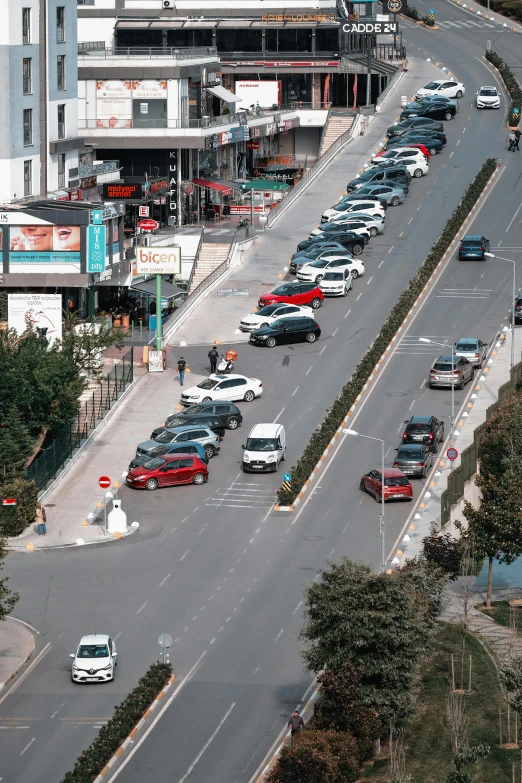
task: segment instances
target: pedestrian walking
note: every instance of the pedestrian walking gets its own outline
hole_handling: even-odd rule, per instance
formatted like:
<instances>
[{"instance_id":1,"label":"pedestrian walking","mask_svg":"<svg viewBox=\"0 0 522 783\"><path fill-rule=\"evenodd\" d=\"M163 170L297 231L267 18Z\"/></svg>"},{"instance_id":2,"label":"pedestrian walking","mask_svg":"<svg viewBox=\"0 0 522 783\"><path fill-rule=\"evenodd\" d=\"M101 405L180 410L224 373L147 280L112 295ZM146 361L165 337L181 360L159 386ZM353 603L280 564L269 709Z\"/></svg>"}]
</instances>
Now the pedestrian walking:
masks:
<instances>
[{"instance_id":1,"label":"pedestrian walking","mask_svg":"<svg viewBox=\"0 0 522 783\"><path fill-rule=\"evenodd\" d=\"M515 145L514 149L519 152L519 143L521 135L521 133L520 128L517 127L514 132L515 138Z\"/></svg>"},{"instance_id":2,"label":"pedestrian walking","mask_svg":"<svg viewBox=\"0 0 522 783\"><path fill-rule=\"evenodd\" d=\"M179 371L179 376L180 386L184 386L184 380L186 368L186 362L182 356L181 356L177 363L178 373Z\"/></svg>"},{"instance_id":3,"label":"pedestrian walking","mask_svg":"<svg viewBox=\"0 0 522 783\"><path fill-rule=\"evenodd\" d=\"M45 510L41 504L37 502L36 511L36 517L37 529L38 535L47 535L46 520L46 514Z\"/></svg>"},{"instance_id":4,"label":"pedestrian walking","mask_svg":"<svg viewBox=\"0 0 522 783\"><path fill-rule=\"evenodd\" d=\"M514 131L510 131L508 138L509 144L508 152L509 151L514 151L516 142L516 137Z\"/></svg>"},{"instance_id":5,"label":"pedestrian walking","mask_svg":"<svg viewBox=\"0 0 522 783\"><path fill-rule=\"evenodd\" d=\"M208 356L210 363L211 372L212 374L216 372L217 363L219 356L216 346L214 345L210 352L209 350Z\"/></svg>"},{"instance_id":6,"label":"pedestrian walking","mask_svg":"<svg viewBox=\"0 0 522 783\"><path fill-rule=\"evenodd\" d=\"M291 738L294 739L299 735L301 731L305 726L303 719L296 709L293 714L290 718L287 725L291 730Z\"/></svg>"}]
</instances>

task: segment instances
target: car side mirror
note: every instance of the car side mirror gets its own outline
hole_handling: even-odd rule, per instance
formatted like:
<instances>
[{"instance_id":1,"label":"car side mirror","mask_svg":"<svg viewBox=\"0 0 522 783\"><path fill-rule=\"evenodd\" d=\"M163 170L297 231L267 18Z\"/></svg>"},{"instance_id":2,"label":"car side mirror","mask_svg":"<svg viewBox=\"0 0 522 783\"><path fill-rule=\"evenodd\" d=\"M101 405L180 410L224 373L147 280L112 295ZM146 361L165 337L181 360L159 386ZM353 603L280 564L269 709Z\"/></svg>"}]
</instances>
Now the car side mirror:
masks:
<instances>
[{"instance_id":1,"label":"car side mirror","mask_svg":"<svg viewBox=\"0 0 522 783\"><path fill-rule=\"evenodd\" d=\"M74 659L76 657L75 654L70 654L70 658Z\"/></svg>"},{"instance_id":2,"label":"car side mirror","mask_svg":"<svg viewBox=\"0 0 522 783\"><path fill-rule=\"evenodd\" d=\"M242 449L246 449L246 446L244 445L241 446Z\"/></svg>"},{"instance_id":3,"label":"car side mirror","mask_svg":"<svg viewBox=\"0 0 522 783\"><path fill-rule=\"evenodd\" d=\"M112 654L113 657L117 657L118 653L115 651L113 651Z\"/></svg>"},{"instance_id":4,"label":"car side mirror","mask_svg":"<svg viewBox=\"0 0 522 783\"><path fill-rule=\"evenodd\" d=\"M399 448L395 448L395 451L398 452L399 450Z\"/></svg>"},{"instance_id":5,"label":"car side mirror","mask_svg":"<svg viewBox=\"0 0 522 783\"><path fill-rule=\"evenodd\" d=\"M407 423L405 424L409 423L409 420L405 420L404 423Z\"/></svg>"}]
</instances>

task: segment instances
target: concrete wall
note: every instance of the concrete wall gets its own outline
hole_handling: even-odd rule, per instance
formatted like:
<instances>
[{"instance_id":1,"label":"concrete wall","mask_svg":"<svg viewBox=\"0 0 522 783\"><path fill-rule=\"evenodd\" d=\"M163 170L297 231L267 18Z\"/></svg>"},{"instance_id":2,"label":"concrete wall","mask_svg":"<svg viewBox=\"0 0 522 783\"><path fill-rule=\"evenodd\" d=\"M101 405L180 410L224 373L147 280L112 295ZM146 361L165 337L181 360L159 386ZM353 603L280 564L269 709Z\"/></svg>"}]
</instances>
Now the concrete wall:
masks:
<instances>
[{"instance_id":1,"label":"concrete wall","mask_svg":"<svg viewBox=\"0 0 522 783\"><path fill-rule=\"evenodd\" d=\"M297 127L295 130L295 154L299 162L303 162L304 158L308 155L308 162L313 162L319 155L319 150L322 128L318 127Z\"/></svg>"}]
</instances>

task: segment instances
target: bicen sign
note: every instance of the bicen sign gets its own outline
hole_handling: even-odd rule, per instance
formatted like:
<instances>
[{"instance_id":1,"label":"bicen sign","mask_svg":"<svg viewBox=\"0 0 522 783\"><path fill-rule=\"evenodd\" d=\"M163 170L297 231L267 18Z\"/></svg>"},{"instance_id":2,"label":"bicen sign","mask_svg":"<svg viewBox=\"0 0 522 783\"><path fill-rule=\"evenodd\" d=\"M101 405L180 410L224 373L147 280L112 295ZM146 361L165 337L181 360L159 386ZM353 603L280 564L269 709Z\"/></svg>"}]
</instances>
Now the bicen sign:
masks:
<instances>
[{"instance_id":1,"label":"bicen sign","mask_svg":"<svg viewBox=\"0 0 522 783\"><path fill-rule=\"evenodd\" d=\"M62 341L62 294L17 293L8 295L8 327L15 330L18 335L30 330L41 336L51 345L55 340Z\"/></svg>"},{"instance_id":2,"label":"bicen sign","mask_svg":"<svg viewBox=\"0 0 522 783\"><path fill-rule=\"evenodd\" d=\"M88 235L87 252L87 271L90 273L98 273L105 271L105 256L106 234L106 225L91 225L87 228Z\"/></svg>"},{"instance_id":3,"label":"bicen sign","mask_svg":"<svg viewBox=\"0 0 522 783\"><path fill-rule=\"evenodd\" d=\"M147 275L166 274L164 275L179 274L181 271L181 250L180 246L155 246L151 247L137 247L135 267L135 275Z\"/></svg>"},{"instance_id":4,"label":"bicen sign","mask_svg":"<svg viewBox=\"0 0 522 783\"><path fill-rule=\"evenodd\" d=\"M344 33L355 34L355 33L368 35L396 33L398 27L396 23L388 22L358 22L347 22L343 25L342 29Z\"/></svg>"}]
</instances>

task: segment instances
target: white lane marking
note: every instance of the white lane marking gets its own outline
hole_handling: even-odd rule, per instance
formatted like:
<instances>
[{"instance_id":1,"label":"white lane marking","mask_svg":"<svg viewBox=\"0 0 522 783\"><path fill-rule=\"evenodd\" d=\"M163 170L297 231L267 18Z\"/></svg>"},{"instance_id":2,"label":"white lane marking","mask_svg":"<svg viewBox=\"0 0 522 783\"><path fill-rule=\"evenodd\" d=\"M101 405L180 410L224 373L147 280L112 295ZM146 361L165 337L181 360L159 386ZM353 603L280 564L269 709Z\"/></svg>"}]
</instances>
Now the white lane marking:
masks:
<instances>
[{"instance_id":1,"label":"white lane marking","mask_svg":"<svg viewBox=\"0 0 522 783\"><path fill-rule=\"evenodd\" d=\"M400 235L399 233L399 238L403 236L404 232L405 231L401 231Z\"/></svg>"},{"instance_id":2,"label":"white lane marking","mask_svg":"<svg viewBox=\"0 0 522 783\"><path fill-rule=\"evenodd\" d=\"M457 147L460 143L460 138L458 141L457 139L456 145Z\"/></svg>"},{"instance_id":3,"label":"white lane marking","mask_svg":"<svg viewBox=\"0 0 522 783\"><path fill-rule=\"evenodd\" d=\"M378 268L380 268L384 262L384 259L381 259L383 260L379 263Z\"/></svg>"},{"instance_id":4,"label":"white lane marking","mask_svg":"<svg viewBox=\"0 0 522 783\"><path fill-rule=\"evenodd\" d=\"M408 222L408 225L412 222L413 218L414 217L411 217Z\"/></svg>"},{"instance_id":5,"label":"white lane marking","mask_svg":"<svg viewBox=\"0 0 522 783\"><path fill-rule=\"evenodd\" d=\"M323 354L322 353L326 350L326 346L324 346L319 353L319 356Z\"/></svg>"},{"instance_id":6,"label":"white lane marking","mask_svg":"<svg viewBox=\"0 0 522 783\"><path fill-rule=\"evenodd\" d=\"M9 617L10 619L22 624L29 628L35 633L40 636L40 632L38 630L28 623L18 618L13 617L15 616L10 615ZM56 638L60 639L65 634L63 633L58 637ZM0 778L0 783L1 781L4 778Z\"/></svg>"},{"instance_id":7,"label":"white lane marking","mask_svg":"<svg viewBox=\"0 0 522 783\"><path fill-rule=\"evenodd\" d=\"M36 657L14 684L5 694L0 700L1 705L5 699L16 690L19 686L43 658L52 647L51 643L47 643L45 646Z\"/></svg>"},{"instance_id":8,"label":"white lane marking","mask_svg":"<svg viewBox=\"0 0 522 783\"><path fill-rule=\"evenodd\" d=\"M305 374L306 376L310 373L313 368L313 365L309 367L309 368Z\"/></svg>"},{"instance_id":9,"label":"white lane marking","mask_svg":"<svg viewBox=\"0 0 522 783\"><path fill-rule=\"evenodd\" d=\"M215 730L212 734L188 769L184 776L180 778L179 783L183 783L188 778L208 747L216 736L222 726L225 722L232 711L236 704L237 703L232 703L232 704L227 711Z\"/></svg>"},{"instance_id":10,"label":"white lane marking","mask_svg":"<svg viewBox=\"0 0 522 783\"><path fill-rule=\"evenodd\" d=\"M210 642L211 645L215 642L216 638L215 636Z\"/></svg>"},{"instance_id":11,"label":"white lane marking","mask_svg":"<svg viewBox=\"0 0 522 783\"><path fill-rule=\"evenodd\" d=\"M464 134L466 130L466 127L464 127L463 131L462 129L462 134Z\"/></svg>"},{"instance_id":12,"label":"white lane marking","mask_svg":"<svg viewBox=\"0 0 522 783\"><path fill-rule=\"evenodd\" d=\"M299 390L300 386L298 385L294 391L291 396L294 397L298 390Z\"/></svg>"},{"instance_id":13,"label":"white lane marking","mask_svg":"<svg viewBox=\"0 0 522 783\"><path fill-rule=\"evenodd\" d=\"M385 454L385 458L387 457L391 449L391 445L390 448L389 446Z\"/></svg>"},{"instance_id":14,"label":"white lane marking","mask_svg":"<svg viewBox=\"0 0 522 783\"><path fill-rule=\"evenodd\" d=\"M417 212L418 211L421 209L422 205L421 203L417 208Z\"/></svg>"},{"instance_id":15,"label":"white lane marking","mask_svg":"<svg viewBox=\"0 0 522 783\"><path fill-rule=\"evenodd\" d=\"M370 285L371 281L372 283L373 277L373 276L367 281L367 285Z\"/></svg>"},{"instance_id":16,"label":"white lane marking","mask_svg":"<svg viewBox=\"0 0 522 783\"><path fill-rule=\"evenodd\" d=\"M336 327L336 328L332 334L332 337L334 337L338 331L339 327Z\"/></svg>"},{"instance_id":17,"label":"white lane marking","mask_svg":"<svg viewBox=\"0 0 522 783\"><path fill-rule=\"evenodd\" d=\"M136 614L138 614L145 608L148 603L148 601L145 601L143 605L137 610Z\"/></svg>"},{"instance_id":18,"label":"white lane marking","mask_svg":"<svg viewBox=\"0 0 522 783\"><path fill-rule=\"evenodd\" d=\"M182 520L182 523L186 522L189 518L188 516L186 517Z\"/></svg>"},{"instance_id":19,"label":"white lane marking","mask_svg":"<svg viewBox=\"0 0 522 783\"><path fill-rule=\"evenodd\" d=\"M413 407L415 403L415 401L414 399L410 405L408 410L409 410L410 412Z\"/></svg>"},{"instance_id":20,"label":"white lane marking","mask_svg":"<svg viewBox=\"0 0 522 783\"><path fill-rule=\"evenodd\" d=\"M281 636L283 634L284 630L283 628L277 635L274 640L273 644L275 644Z\"/></svg>"},{"instance_id":21,"label":"white lane marking","mask_svg":"<svg viewBox=\"0 0 522 783\"><path fill-rule=\"evenodd\" d=\"M389 248L388 253L389 254L393 251L394 247L394 245L393 245Z\"/></svg>"},{"instance_id":22,"label":"white lane marking","mask_svg":"<svg viewBox=\"0 0 522 783\"><path fill-rule=\"evenodd\" d=\"M189 550L186 550L185 552L179 560L179 562L181 562L185 559L189 552Z\"/></svg>"},{"instance_id":23,"label":"white lane marking","mask_svg":"<svg viewBox=\"0 0 522 783\"><path fill-rule=\"evenodd\" d=\"M281 415L282 415L285 410L285 408L283 408L278 414L274 420L273 424L274 423L276 423Z\"/></svg>"},{"instance_id":24,"label":"white lane marking","mask_svg":"<svg viewBox=\"0 0 522 783\"><path fill-rule=\"evenodd\" d=\"M62 702L56 710L50 717L51 719L55 717L60 710L66 703L65 701L63 702Z\"/></svg>"},{"instance_id":25,"label":"white lane marking","mask_svg":"<svg viewBox=\"0 0 522 783\"><path fill-rule=\"evenodd\" d=\"M521 203L518 208L513 217L508 225L508 226L505 233L508 233L519 212L522 207L522 203Z\"/></svg>"},{"instance_id":26,"label":"white lane marking","mask_svg":"<svg viewBox=\"0 0 522 783\"><path fill-rule=\"evenodd\" d=\"M294 610L292 614L295 615L303 603L303 601L300 601Z\"/></svg>"},{"instance_id":27,"label":"white lane marking","mask_svg":"<svg viewBox=\"0 0 522 783\"><path fill-rule=\"evenodd\" d=\"M197 512L199 510L199 506L198 506L193 509L193 513Z\"/></svg>"},{"instance_id":28,"label":"white lane marking","mask_svg":"<svg viewBox=\"0 0 522 783\"><path fill-rule=\"evenodd\" d=\"M362 295L362 291L361 293L359 293L356 299L356 301L358 301Z\"/></svg>"},{"instance_id":29,"label":"white lane marking","mask_svg":"<svg viewBox=\"0 0 522 783\"><path fill-rule=\"evenodd\" d=\"M351 313L351 309L349 309L345 315L344 318L347 318L350 313Z\"/></svg>"},{"instance_id":30,"label":"white lane marking","mask_svg":"<svg viewBox=\"0 0 522 783\"><path fill-rule=\"evenodd\" d=\"M260 667L260 666L259 664L253 672L253 674L255 674L259 671Z\"/></svg>"},{"instance_id":31,"label":"white lane marking","mask_svg":"<svg viewBox=\"0 0 522 783\"><path fill-rule=\"evenodd\" d=\"M168 579L169 579L171 575L170 573L160 582L159 587L163 586Z\"/></svg>"},{"instance_id":32,"label":"white lane marking","mask_svg":"<svg viewBox=\"0 0 522 783\"><path fill-rule=\"evenodd\" d=\"M22 756L28 749L36 739L37 738L32 738L30 741L22 751L21 750L20 756Z\"/></svg>"},{"instance_id":33,"label":"white lane marking","mask_svg":"<svg viewBox=\"0 0 522 783\"><path fill-rule=\"evenodd\" d=\"M452 151L449 156L450 159L453 155L455 153L453 152L455 151Z\"/></svg>"}]
</instances>

